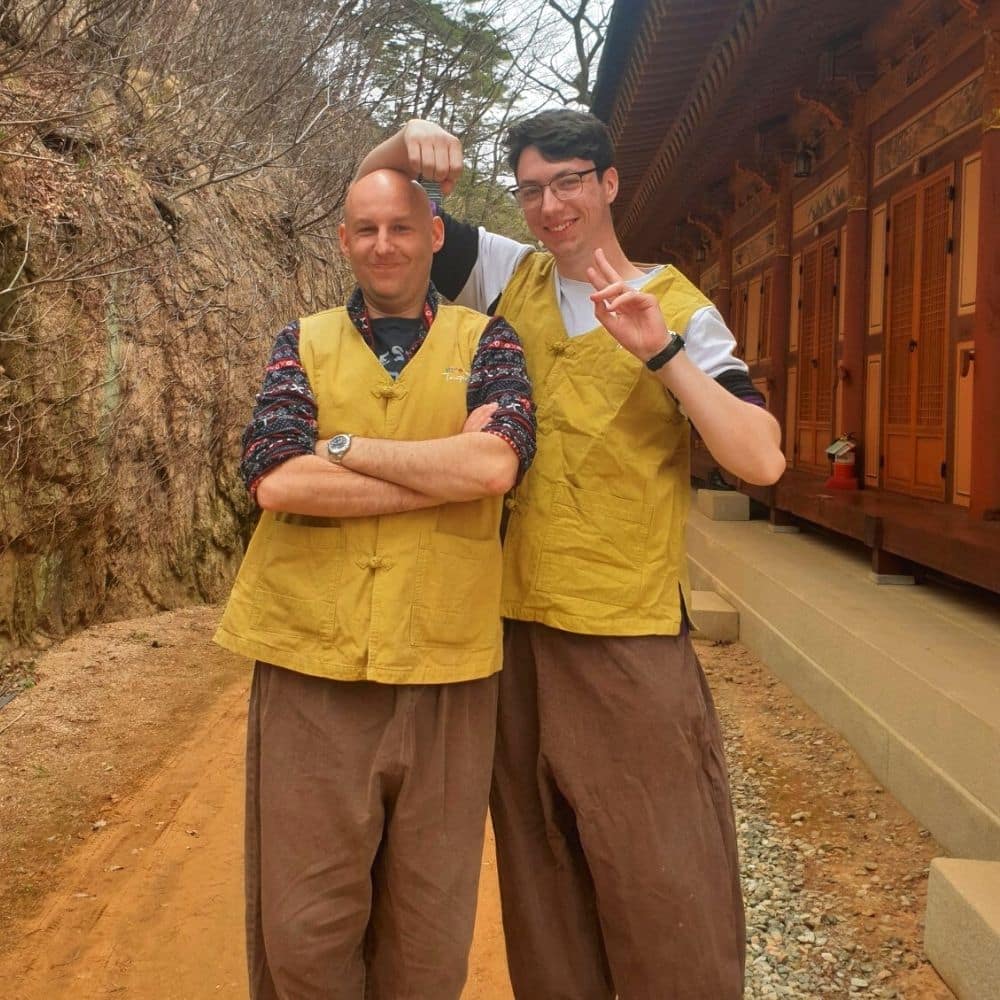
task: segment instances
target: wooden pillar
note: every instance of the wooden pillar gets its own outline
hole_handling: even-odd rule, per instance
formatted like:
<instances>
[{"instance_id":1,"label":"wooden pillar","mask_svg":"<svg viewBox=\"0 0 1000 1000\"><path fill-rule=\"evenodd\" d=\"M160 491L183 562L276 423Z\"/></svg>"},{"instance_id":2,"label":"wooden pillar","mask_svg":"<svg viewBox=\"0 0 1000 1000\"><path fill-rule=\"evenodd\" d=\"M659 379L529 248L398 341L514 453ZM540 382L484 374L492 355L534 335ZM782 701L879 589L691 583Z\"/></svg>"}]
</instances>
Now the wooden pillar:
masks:
<instances>
[{"instance_id":1,"label":"wooden pillar","mask_svg":"<svg viewBox=\"0 0 1000 1000\"><path fill-rule=\"evenodd\" d=\"M848 210L846 227L844 288L840 291L844 297L844 323L842 349L838 373L842 383L842 423L845 433L852 433L858 443L856 457L858 468L864 468L865 366L865 339L867 327L866 286L868 259L868 197L869 183L867 110L865 98L861 96L854 103L848 142Z\"/></svg>"},{"instance_id":2,"label":"wooden pillar","mask_svg":"<svg viewBox=\"0 0 1000 1000\"><path fill-rule=\"evenodd\" d=\"M728 212L722 221L722 233L718 247L719 283L716 298L717 307L727 325L731 324L732 251L731 224L731 217Z\"/></svg>"},{"instance_id":3,"label":"wooden pillar","mask_svg":"<svg viewBox=\"0 0 1000 1000\"><path fill-rule=\"evenodd\" d=\"M771 313L770 320L771 342L770 346L772 379L771 396L771 411L782 426L782 441L787 453L789 444L786 439L787 392L788 388L787 362L790 328L791 302L791 249L793 202L792 193L792 164L781 162L776 204L775 248L772 270Z\"/></svg>"},{"instance_id":4,"label":"wooden pillar","mask_svg":"<svg viewBox=\"0 0 1000 1000\"><path fill-rule=\"evenodd\" d=\"M972 474L970 516L980 519L1000 520L1000 451L997 447L997 433L1000 426L1000 3L994 0L983 13L985 24L985 63L979 235L974 336Z\"/></svg>"}]
</instances>

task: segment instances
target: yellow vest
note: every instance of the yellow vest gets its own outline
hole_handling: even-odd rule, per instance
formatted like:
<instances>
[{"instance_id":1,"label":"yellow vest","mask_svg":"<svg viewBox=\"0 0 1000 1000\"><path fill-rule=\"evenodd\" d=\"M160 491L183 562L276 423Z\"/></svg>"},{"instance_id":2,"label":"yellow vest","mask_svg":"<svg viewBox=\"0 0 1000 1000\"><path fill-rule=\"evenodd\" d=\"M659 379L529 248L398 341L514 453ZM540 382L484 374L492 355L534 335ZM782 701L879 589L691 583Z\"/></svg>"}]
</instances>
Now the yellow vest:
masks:
<instances>
[{"instance_id":1,"label":"yellow vest","mask_svg":"<svg viewBox=\"0 0 1000 1000\"><path fill-rule=\"evenodd\" d=\"M500 498L488 498L393 515L346 518L318 518L262 512L215 639L221 645L240 654L305 673L340 680L368 680L389 683L442 683L475 679L494 673L500 666ZM300 357L316 398L321 439L346 430L364 437L422 440L459 434L467 415L466 391L469 373L486 318L462 307L441 306L423 344L394 383L341 307L301 320Z\"/></svg>"},{"instance_id":2,"label":"yellow vest","mask_svg":"<svg viewBox=\"0 0 1000 1000\"><path fill-rule=\"evenodd\" d=\"M522 338L537 411L537 453L531 469L507 503L510 514L504 545L504 571L501 612L507 618L532 621L579 634L619 635L678 634L681 623L680 588L688 589L683 531L689 504L689 424L657 377L600 327L570 339L558 309L553 257L536 252L523 259L496 307ZM677 271L669 266L651 279L644 289L657 296L668 328L682 333L695 311L711 303Z\"/></svg>"}]
</instances>

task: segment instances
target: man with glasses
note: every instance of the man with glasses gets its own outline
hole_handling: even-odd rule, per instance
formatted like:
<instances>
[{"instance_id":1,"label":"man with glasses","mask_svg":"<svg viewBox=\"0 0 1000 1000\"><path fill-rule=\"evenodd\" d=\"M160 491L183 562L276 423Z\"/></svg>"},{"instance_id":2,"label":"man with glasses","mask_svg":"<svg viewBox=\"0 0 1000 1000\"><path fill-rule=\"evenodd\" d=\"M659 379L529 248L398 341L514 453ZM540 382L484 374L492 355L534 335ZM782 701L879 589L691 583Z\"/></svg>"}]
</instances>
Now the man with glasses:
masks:
<instances>
[{"instance_id":1,"label":"man with glasses","mask_svg":"<svg viewBox=\"0 0 1000 1000\"><path fill-rule=\"evenodd\" d=\"M543 252L445 216L445 243L435 256L432 280L447 297L504 316L522 336L537 406L538 448L533 468L509 499L501 611L507 619L491 809L495 828L508 962L516 996L522 1000L607 1000L615 995L640 1000L736 1000L743 995L744 927L734 827L722 742L710 694L687 633L683 596L686 580L683 534L689 500L689 421L695 425L718 462L751 483L775 482L784 467L778 425L763 407L722 318L703 295L672 267L641 270L629 261L614 232L611 207L619 188L610 139L604 125L591 115L563 110L542 113L512 127L507 142L515 195ZM459 141L431 123L413 121L367 156L359 173L387 165L432 179L448 193L462 167Z\"/></svg>"}]
</instances>

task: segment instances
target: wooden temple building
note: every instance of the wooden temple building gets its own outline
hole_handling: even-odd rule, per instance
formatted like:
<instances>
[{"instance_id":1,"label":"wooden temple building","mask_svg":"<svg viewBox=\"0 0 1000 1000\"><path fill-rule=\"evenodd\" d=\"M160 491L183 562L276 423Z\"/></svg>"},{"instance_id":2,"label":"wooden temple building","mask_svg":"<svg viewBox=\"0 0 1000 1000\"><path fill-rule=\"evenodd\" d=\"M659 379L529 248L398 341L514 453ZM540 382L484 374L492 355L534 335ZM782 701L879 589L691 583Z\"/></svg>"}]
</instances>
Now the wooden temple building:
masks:
<instances>
[{"instance_id":1,"label":"wooden temple building","mask_svg":"<svg viewBox=\"0 0 1000 1000\"><path fill-rule=\"evenodd\" d=\"M732 329L752 377L781 425L788 470L773 488L734 484L765 505L774 524L810 522L868 545L875 572L906 573L924 568L1000 593L1000 84L1000 0L616 0L592 108L612 128L621 180L615 222L632 259L675 264L715 302ZM829 489L828 446L846 434L855 442L857 490ZM704 481L712 471L711 455L695 445L691 474Z\"/></svg>"}]
</instances>

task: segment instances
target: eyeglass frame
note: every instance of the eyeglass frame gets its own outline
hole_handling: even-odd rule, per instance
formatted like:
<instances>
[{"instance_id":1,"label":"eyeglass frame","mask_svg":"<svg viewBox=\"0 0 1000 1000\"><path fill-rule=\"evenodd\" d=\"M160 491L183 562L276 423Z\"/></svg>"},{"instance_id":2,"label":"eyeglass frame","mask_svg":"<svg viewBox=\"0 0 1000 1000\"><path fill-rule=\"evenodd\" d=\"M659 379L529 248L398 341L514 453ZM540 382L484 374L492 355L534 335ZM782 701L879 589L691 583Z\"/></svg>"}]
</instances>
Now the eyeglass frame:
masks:
<instances>
[{"instance_id":1,"label":"eyeglass frame","mask_svg":"<svg viewBox=\"0 0 1000 1000\"><path fill-rule=\"evenodd\" d=\"M561 173L548 182L544 183L530 182L524 185L515 185L507 188L508 193L524 208L524 203L521 199L521 193L525 188L532 189L537 188L539 193L537 202L533 199L528 205L540 204L544 199L544 190L549 187L557 199L561 201L569 200L582 190L584 177L593 173L602 173L607 169L596 166L585 170L572 170ZM580 185L572 191L564 195L560 195L557 189L553 185L574 176Z\"/></svg>"}]
</instances>

